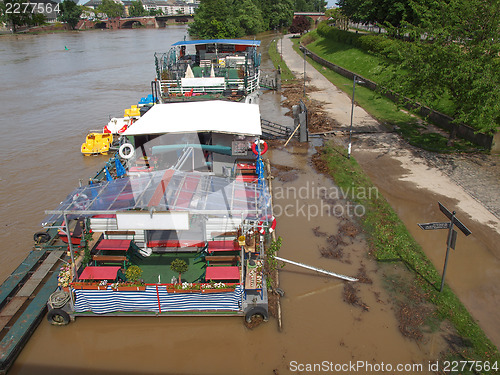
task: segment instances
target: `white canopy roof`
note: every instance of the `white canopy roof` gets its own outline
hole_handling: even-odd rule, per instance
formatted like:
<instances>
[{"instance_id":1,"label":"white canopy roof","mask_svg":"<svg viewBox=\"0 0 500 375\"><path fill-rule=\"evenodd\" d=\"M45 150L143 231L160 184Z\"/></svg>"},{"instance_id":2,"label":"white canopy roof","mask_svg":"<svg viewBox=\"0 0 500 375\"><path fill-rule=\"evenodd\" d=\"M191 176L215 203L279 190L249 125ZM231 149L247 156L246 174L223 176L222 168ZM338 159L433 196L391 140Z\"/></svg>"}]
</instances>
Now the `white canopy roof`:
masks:
<instances>
[{"instance_id":1,"label":"white canopy roof","mask_svg":"<svg viewBox=\"0 0 500 375\"><path fill-rule=\"evenodd\" d=\"M157 134L174 133L197 132L205 131L247 135L261 135L261 124L259 106L256 104L251 104L218 100L212 101L186 102L161 104L156 104L137 121L124 132L123 135L134 135Z\"/></svg>"}]
</instances>

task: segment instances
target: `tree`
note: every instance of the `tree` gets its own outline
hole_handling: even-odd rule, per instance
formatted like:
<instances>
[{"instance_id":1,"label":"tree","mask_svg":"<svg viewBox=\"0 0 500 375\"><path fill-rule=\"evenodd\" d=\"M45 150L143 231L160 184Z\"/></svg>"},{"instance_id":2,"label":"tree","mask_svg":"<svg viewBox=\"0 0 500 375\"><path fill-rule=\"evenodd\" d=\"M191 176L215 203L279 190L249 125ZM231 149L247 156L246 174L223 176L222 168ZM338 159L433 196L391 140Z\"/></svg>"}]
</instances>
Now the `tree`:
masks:
<instances>
[{"instance_id":1,"label":"tree","mask_svg":"<svg viewBox=\"0 0 500 375\"><path fill-rule=\"evenodd\" d=\"M289 29L290 34L291 33L296 33L301 34L310 29L311 27L311 18L304 16L298 16L293 19L292 24Z\"/></svg>"},{"instance_id":2,"label":"tree","mask_svg":"<svg viewBox=\"0 0 500 375\"><path fill-rule=\"evenodd\" d=\"M327 2L323 0L295 0L294 3L294 11L297 12L324 12L327 4Z\"/></svg>"},{"instance_id":3,"label":"tree","mask_svg":"<svg viewBox=\"0 0 500 375\"><path fill-rule=\"evenodd\" d=\"M201 38L228 38L254 34L266 30L274 29L281 26L286 26L290 25L293 18L293 0L201 0L200 5L195 12L194 21L190 26L189 31L190 35L195 35ZM311 0L322 2L324 0Z\"/></svg>"},{"instance_id":4,"label":"tree","mask_svg":"<svg viewBox=\"0 0 500 375\"><path fill-rule=\"evenodd\" d=\"M1 8L2 10L4 22L12 24L12 30L14 33L17 31L18 27L32 24L32 16L31 7L26 7L27 2L23 0L5 0Z\"/></svg>"},{"instance_id":5,"label":"tree","mask_svg":"<svg viewBox=\"0 0 500 375\"><path fill-rule=\"evenodd\" d=\"M134 1L132 1L128 9L129 15L129 16L134 17L139 17L144 16L149 13L144 9L142 2L138 0Z\"/></svg>"},{"instance_id":6,"label":"tree","mask_svg":"<svg viewBox=\"0 0 500 375\"><path fill-rule=\"evenodd\" d=\"M417 13L415 9L418 5L416 1L410 0L338 0L337 4L344 15L354 22L377 24L383 25L387 29L393 30L398 33L401 26L406 23L417 24L419 21ZM423 4L434 0L420 0L418 4Z\"/></svg>"},{"instance_id":7,"label":"tree","mask_svg":"<svg viewBox=\"0 0 500 375\"><path fill-rule=\"evenodd\" d=\"M264 17L264 22L266 29L273 30L279 27L291 25L293 19L294 7L292 0L259 0L261 5L261 10Z\"/></svg>"},{"instance_id":8,"label":"tree","mask_svg":"<svg viewBox=\"0 0 500 375\"><path fill-rule=\"evenodd\" d=\"M179 273L179 283L181 283L181 274L187 271L188 270L188 266L186 262L186 261L177 258L171 263L170 267L172 271Z\"/></svg>"},{"instance_id":9,"label":"tree","mask_svg":"<svg viewBox=\"0 0 500 375\"><path fill-rule=\"evenodd\" d=\"M97 7L98 12L104 13L110 18L121 17L124 13L124 6L112 0L102 0L102 4Z\"/></svg>"},{"instance_id":10,"label":"tree","mask_svg":"<svg viewBox=\"0 0 500 375\"><path fill-rule=\"evenodd\" d=\"M59 18L61 21L66 23L74 30L80 18L82 12L82 8L73 1L71 0L64 0L60 5L60 13Z\"/></svg>"},{"instance_id":11,"label":"tree","mask_svg":"<svg viewBox=\"0 0 500 375\"><path fill-rule=\"evenodd\" d=\"M264 30L263 20L261 10L250 0L244 0L238 4L235 13L237 14L236 23L241 30L241 35L254 35Z\"/></svg>"},{"instance_id":12,"label":"tree","mask_svg":"<svg viewBox=\"0 0 500 375\"><path fill-rule=\"evenodd\" d=\"M405 43L399 52L402 66L404 72L392 78L398 85L397 90L407 96L432 107L434 102L448 95L452 102L451 113L455 120L470 125L477 131L493 133L500 127L500 62L498 57L500 52L500 6L498 1L480 0L449 0L439 2L434 8L421 5L418 9L419 25L406 24L407 33L414 36L414 41ZM455 135L453 130L450 139Z\"/></svg>"},{"instance_id":13,"label":"tree","mask_svg":"<svg viewBox=\"0 0 500 375\"><path fill-rule=\"evenodd\" d=\"M147 15L152 16L162 15L163 13L164 12L160 9L155 9L151 8L147 13Z\"/></svg>"},{"instance_id":14,"label":"tree","mask_svg":"<svg viewBox=\"0 0 500 375\"><path fill-rule=\"evenodd\" d=\"M347 30L348 28L349 19L343 14L339 8L332 8L334 9L329 9L325 12L325 16L332 19L334 25L342 30ZM329 20L329 24L331 23Z\"/></svg>"}]
</instances>

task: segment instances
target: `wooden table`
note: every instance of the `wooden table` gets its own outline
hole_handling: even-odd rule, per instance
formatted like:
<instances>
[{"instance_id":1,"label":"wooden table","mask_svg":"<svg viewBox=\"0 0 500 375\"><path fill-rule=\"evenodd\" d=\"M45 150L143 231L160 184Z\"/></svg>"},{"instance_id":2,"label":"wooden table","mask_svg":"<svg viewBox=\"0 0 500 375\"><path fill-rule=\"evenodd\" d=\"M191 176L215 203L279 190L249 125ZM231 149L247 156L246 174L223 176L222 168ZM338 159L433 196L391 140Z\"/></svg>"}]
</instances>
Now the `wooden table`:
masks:
<instances>
[{"instance_id":1,"label":"wooden table","mask_svg":"<svg viewBox=\"0 0 500 375\"><path fill-rule=\"evenodd\" d=\"M116 280L118 271L121 267L119 266L87 266L83 271L78 280Z\"/></svg>"},{"instance_id":2,"label":"wooden table","mask_svg":"<svg viewBox=\"0 0 500 375\"><path fill-rule=\"evenodd\" d=\"M216 266L212 267L206 267L206 274L205 278L207 281L214 280L235 280L240 281L240 271L239 267L235 266L227 266L229 267L221 266Z\"/></svg>"},{"instance_id":3,"label":"wooden table","mask_svg":"<svg viewBox=\"0 0 500 375\"><path fill-rule=\"evenodd\" d=\"M98 245L97 244L96 250L101 251L126 251L130 248L131 240L113 239L102 239Z\"/></svg>"},{"instance_id":4,"label":"wooden table","mask_svg":"<svg viewBox=\"0 0 500 375\"><path fill-rule=\"evenodd\" d=\"M209 253L216 252L238 251L240 251L240 247L236 241L236 243L232 240L225 241L217 240L215 241L209 241L207 250Z\"/></svg>"}]
</instances>

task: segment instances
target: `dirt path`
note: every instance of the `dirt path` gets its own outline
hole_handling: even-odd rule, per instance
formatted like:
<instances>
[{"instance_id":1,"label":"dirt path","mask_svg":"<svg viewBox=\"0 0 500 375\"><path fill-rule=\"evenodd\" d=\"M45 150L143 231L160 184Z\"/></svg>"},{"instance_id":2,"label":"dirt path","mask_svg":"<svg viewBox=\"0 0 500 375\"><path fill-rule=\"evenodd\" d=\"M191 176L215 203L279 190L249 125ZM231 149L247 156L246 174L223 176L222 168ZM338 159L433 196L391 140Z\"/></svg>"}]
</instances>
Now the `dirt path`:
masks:
<instances>
[{"instance_id":1,"label":"dirt path","mask_svg":"<svg viewBox=\"0 0 500 375\"><path fill-rule=\"evenodd\" d=\"M369 128L375 133L358 135L353 140L353 155L396 211L438 269L442 269L446 236L445 231L421 231L415 224L436 221L446 221L445 217L439 212L437 202L440 201L451 210L456 210L459 218L473 233L469 238L459 234L456 250L452 255L447 274L447 281L493 342L500 348L500 245L500 198L500 160L499 156L475 155L440 155L420 150L409 145L394 133L390 133L359 106L355 106L353 126L353 132ZM336 127L349 129L352 102L349 97L329 82L326 78L307 63L306 68L306 82L317 89L308 93L310 98L322 102L322 110L331 117ZM303 78L304 68L303 57L294 52L290 38L286 35L283 41L283 58L288 66L299 79ZM346 142L343 138L335 137L337 141Z\"/></svg>"}]
</instances>

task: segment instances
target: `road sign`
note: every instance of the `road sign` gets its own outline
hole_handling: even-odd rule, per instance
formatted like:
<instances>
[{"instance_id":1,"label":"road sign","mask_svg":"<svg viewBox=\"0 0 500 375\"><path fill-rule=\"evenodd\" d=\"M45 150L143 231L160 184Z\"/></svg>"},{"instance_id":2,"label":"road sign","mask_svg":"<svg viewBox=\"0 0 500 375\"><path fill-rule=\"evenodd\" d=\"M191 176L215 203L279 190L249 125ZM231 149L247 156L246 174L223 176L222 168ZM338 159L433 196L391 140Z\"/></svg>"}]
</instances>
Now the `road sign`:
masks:
<instances>
[{"instance_id":1,"label":"road sign","mask_svg":"<svg viewBox=\"0 0 500 375\"><path fill-rule=\"evenodd\" d=\"M446 229L449 229L450 227L450 222L434 222L432 223L419 223L418 225L421 229L426 230Z\"/></svg>"},{"instance_id":2,"label":"road sign","mask_svg":"<svg viewBox=\"0 0 500 375\"><path fill-rule=\"evenodd\" d=\"M443 290L448 260L449 252L450 248L454 250L456 245L457 236L457 232L453 228L455 226L461 230L465 236L471 235L471 231L462 223L455 217L456 211L451 212L438 201L440 211L451 221L449 222L442 222L426 223L418 224L420 228L424 230L447 229L449 230L446 243L447 247L441 282L440 292L444 291Z\"/></svg>"},{"instance_id":3,"label":"road sign","mask_svg":"<svg viewBox=\"0 0 500 375\"><path fill-rule=\"evenodd\" d=\"M438 202L440 210L446 216L452 221L454 225L455 225L462 231L465 236L471 235L471 231L462 223L454 216L455 212L452 213L445 207L439 202Z\"/></svg>"},{"instance_id":4,"label":"road sign","mask_svg":"<svg viewBox=\"0 0 500 375\"><path fill-rule=\"evenodd\" d=\"M447 245L454 250L455 250L457 236L457 232L453 229L448 233Z\"/></svg>"}]
</instances>

